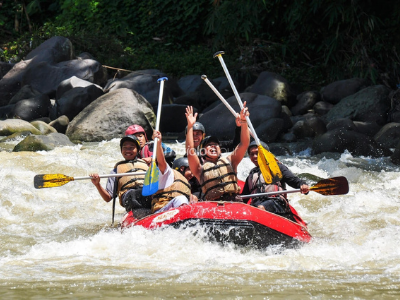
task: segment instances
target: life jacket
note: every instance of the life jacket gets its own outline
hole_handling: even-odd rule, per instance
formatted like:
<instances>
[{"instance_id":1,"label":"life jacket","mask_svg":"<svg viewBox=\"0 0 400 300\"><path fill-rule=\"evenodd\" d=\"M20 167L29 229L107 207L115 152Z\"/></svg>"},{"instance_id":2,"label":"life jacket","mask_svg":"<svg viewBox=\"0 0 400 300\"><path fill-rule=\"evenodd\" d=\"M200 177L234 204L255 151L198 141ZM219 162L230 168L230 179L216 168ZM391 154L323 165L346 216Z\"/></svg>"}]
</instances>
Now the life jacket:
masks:
<instances>
[{"instance_id":1,"label":"life jacket","mask_svg":"<svg viewBox=\"0 0 400 300\"><path fill-rule=\"evenodd\" d=\"M259 167L256 167L251 170L248 177L247 181L250 192L250 194L263 193L273 192L278 191L284 190L284 189L281 182L279 181L275 183L271 184L266 184L263 176ZM281 199L286 200L286 195L284 194L279 194L275 195L265 196L269 198L272 197L272 198L276 197L283 198ZM261 197L256 197L259 198Z\"/></svg>"},{"instance_id":2,"label":"life jacket","mask_svg":"<svg viewBox=\"0 0 400 300\"><path fill-rule=\"evenodd\" d=\"M128 173L132 172L133 176L125 176L118 178L118 183L117 192L121 206L122 206L122 197L128 190L141 188L143 187L145 175L134 175L134 173L142 172L146 172L148 170L148 166L144 160L136 158L134 160L117 162L116 166L117 173Z\"/></svg>"},{"instance_id":3,"label":"life jacket","mask_svg":"<svg viewBox=\"0 0 400 300\"><path fill-rule=\"evenodd\" d=\"M238 184L237 175L228 159L224 157L225 158L219 158L215 164L211 162L206 161L203 165L202 170L200 177L200 183L202 187L203 199L209 201L216 200L225 194L237 194L240 192L240 188Z\"/></svg>"},{"instance_id":4,"label":"life jacket","mask_svg":"<svg viewBox=\"0 0 400 300\"><path fill-rule=\"evenodd\" d=\"M183 195L189 200L191 192L191 187L187 180L180 172L176 170L172 170L174 174L174 182L168 187L164 189L158 191L153 195L152 206L152 213L160 209L166 205L170 201L174 198L178 196Z\"/></svg>"}]
</instances>

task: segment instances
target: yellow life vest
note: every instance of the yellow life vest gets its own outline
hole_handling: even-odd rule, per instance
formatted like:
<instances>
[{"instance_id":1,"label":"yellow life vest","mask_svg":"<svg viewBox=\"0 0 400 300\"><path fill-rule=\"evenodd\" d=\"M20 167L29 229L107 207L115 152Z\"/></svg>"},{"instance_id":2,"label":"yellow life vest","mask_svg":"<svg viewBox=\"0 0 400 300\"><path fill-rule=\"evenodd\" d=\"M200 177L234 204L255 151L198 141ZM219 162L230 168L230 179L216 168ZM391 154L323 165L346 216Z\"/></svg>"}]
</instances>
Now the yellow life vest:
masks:
<instances>
[{"instance_id":1,"label":"yellow life vest","mask_svg":"<svg viewBox=\"0 0 400 300\"><path fill-rule=\"evenodd\" d=\"M152 207L151 211L154 212L160 209L166 205L170 201L174 198L178 196L183 195L189 200L191 192L191 187L187 180L181 173L176 170L172 170L174 174L174 181L169 187L160 190L155 193L153 197L152 203Z\"/></svg>"},{"instance_id":2,"label":"yellow life vest","mask_svg":"<svg viewBox=\"0 0 400 300\"><path fill-rule=\"evenodd\" d=\"M118 179L118 185L117 192L121 206L122 206L122 197L128 190L142 188L144 183L145 175L134 175L134 173L142 172L146 172L148 170L148 166L144 160L136 159L132 161L124 161L117 163L116 167L117 169L117 173L128 173L132 172L132 176L123 176Z\"/></svg>"},{"instance_id":3,"label":"yellow life vest","mask_svg":"<svg viewBox=\"0 0 400 300\"><path fill-rule=\"evenodd\" d=\"M202 171L200 178L200 183L202 187L203 199L208 201L217 200L223 195L228 193L231 194L237 194L240 192L240 188L237 182L237 175L228 159L224 157L225 158L219 158L215 164L211 162L206 162L203 164Z\"/></svg>"}]
</instances>

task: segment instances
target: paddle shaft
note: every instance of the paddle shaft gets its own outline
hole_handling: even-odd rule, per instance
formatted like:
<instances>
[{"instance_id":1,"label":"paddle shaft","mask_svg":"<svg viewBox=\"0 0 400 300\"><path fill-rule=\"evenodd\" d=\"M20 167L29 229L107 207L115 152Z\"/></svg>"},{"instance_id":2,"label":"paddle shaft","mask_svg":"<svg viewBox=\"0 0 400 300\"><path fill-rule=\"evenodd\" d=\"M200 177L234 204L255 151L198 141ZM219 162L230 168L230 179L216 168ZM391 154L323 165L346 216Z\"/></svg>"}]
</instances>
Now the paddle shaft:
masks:
<instances>
[{"instance_id":1,"label":"paddle shaft","mask_svg":"<svg viewBox=\"0 0 400 300\"><path fill-rule=\"evenodd\" d=\"M162 105L163 92L164 88L164 83L166 79L168 78L164 77L157 80L160 82L160 87L158 103L156 119L156 123L155 130L159 131L160 120ZM152 161L155 161L156 159L157 147L158 142L158 138L155 138L154 141L154 146L153 150Z\"/></svg>"},{"instance_id":2,"label":"paddle shaft","mask_svg":"<svg viewBox=\"0 0 400 300\"><path fill-rule=\"evenodd\" d=\"M206 83L214 92L224 104L228 109L234 116L235 118L239 115L238 114L227 101L219 92L214 86L208 79L206 75L202 75L201 77ZM250 130L251 135L254 137L253 132Z\"/></svg>"},{"instance_id":3,"label":"paddle shaft","mask_svg":"<svg viewBox=\"0 0 400 300\"><path fill-rule=\"evenodd\" d=\"M233 81L227 68L222 57L222 52L215 56L217 56L222 66L224 71L233 91L236 98L241 109L243 109L243 103ZM250 117L246 116L246 120L251 133L258 147L259 145L260 147L260 141L249 118Z\"/></svg>"},{"instance_id":4,"label":"paddle shaft","mask_svg":"<svg viewBox=\"0 0 400 300\"><path fill-rule=\"evenodd\" d=\"M264 193L259 193L247 195L239 196L243 199L246 199L251 198L265 196L273 195L284 194L300 192L302 191L299 189L293 189L295 190L290 190L280 191Z\"/></svg>"},{"instance_id":5,"label":"paddle shaft","mask_svg":"<svg viewBox=\"0 0 400 300\"><path fill-rule=\"evenodd\" d=\"M111 174L99 175L99 179L100 178L119 177L137 175L144 175L147 173L145 172L140 172L136 173L125 173ZM92 179L92 177L90 176L84 176L82 177L74 177L74 180L79 180Z\"/></svg>"}]
</instances>

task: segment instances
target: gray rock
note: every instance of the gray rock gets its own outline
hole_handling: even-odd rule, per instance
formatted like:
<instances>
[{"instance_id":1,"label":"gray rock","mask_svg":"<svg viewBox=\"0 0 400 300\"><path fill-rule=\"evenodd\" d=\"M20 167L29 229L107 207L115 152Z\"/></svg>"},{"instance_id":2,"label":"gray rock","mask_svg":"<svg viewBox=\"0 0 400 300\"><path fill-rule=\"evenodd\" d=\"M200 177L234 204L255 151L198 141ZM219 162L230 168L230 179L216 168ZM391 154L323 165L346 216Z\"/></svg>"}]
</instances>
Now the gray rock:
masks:
<instances>
[{"instance_id":1,"label":"gray rock","mask_svg":"<svg viewBox=\"0 0 400 300\"><path fill-rule=\"evenodd\" d=\"M23 120L30 121L40 118L48 116L51 105L50 100L47 95L40 95L34 98L21 100L16 103L13 108L12 112L12 116Z\"/></svg>"},{"instance_id":2,"label":"gray rock","mask_svg":"<svg viewBox=\"0 0 400 300\"><path fill-rule=\"evenodd\" d=\"M235 118L225 105L221 103L202 115L199 120L205 127L208 135L215 135L222 139L232 139L233 133L236 126L235 122ZM239 95L243 101L247 101L247 107L249 107L250 117L253 127L256 128L269 119L280 118L281 112L282 110L280 102L270 97L259 95L252 93L243 93ZM236 99L234 96L226 100L236 112L241 111Z\"/></svg>"},{"instance_id":3,"label":"gray rock","mask_svg":"<svg viewBox=\"0 0 400 300\"><path fill-rule=\"evenodd\" d=\"M51 133L47 135L30 135L28 136L14 147L13 152L28 151L49 151L55 149L56 147L67 146L74 146L75 144L70 141L66 135L59 133Z\"/></svg>"},{"instance_id":4,"label":"gray rock","mask_svg":"<svg viewBox=\"0 0 400 300\"><path fill-rule=\"evenodd\" d=\"M327 131L329 131L333 130L337 128L342 128L346 130L350 130L357 131L357 129L353 121L348 118L342 118L331 121L326 126Z\"/></svg>"},{"instance_id":5,"label":"gray rock","mask_svg":"<svg viewBox=\"0 0 400 300\"><path fill-rule=\"evenodd\" d=\"M74 88L81 87L87 87L95 84L89 81L85 80L82 79L75 76L66 79L61 82L58 86L56 92L56 99L60 99L63 95L66 92ZM102 88L98 85L95 86L102 90Z\"/></svg>"},{"instance_id":6,"label":"gray rock","mask_svg":"<svg viewBox=\"0 0 400 300\"><path fill-rule=\"evenodd\" d=\"M133 90L122 88L108 93L100 97L94 101L84 109L69 123L66 134L72 141L83 141L92 142L96 141L109 140L113 138L119 138L123 136L127 127L133 124L139 124L145 129L148 136L152 136L152 128L155 124L156 117L149 102L142 96Z\"/></svg>"},{"instance_id":7,"label":"gray rock","mask_svg":"<svg viewBox=\"0 0 400 300\"><path fill-rule=\"evenodd\" d=\"M391 148L395 148L400 141L400 123L389 123L385 125L384 125L374 137L378 144L384 147Z\"/></svg>"},{"instance_id":8,"label":"gray rock","mask_svg":"<svg viewBox=\"0 0 400 300\"><path fill-rule=\"evenodd\" d=\"M363 122L355 121L353 122L356 128L357 133L358 132L369 136L372 137L381 129L381 126L380 126L374 122Z\"/></svg>"},{"instance_id":9,"label":"gray rock","mask_svg":"<svg viewBox=\"0 0 400 300\"><path fill-rule=\"evenodd\" d=\"M256 132L259 139L267 143L270 143L276 141L278 136L282 133L284 126L284 120L280 118L273 118L265 121L255 129Z\"/></svg>"},{"instance_id":10,"label":"gray rock","mask_svg":"<svg viewBox=\"0 0 400 300\"><path fill-rule=\"evenodd\" d=\"M66 131L69 123L69 119L67 116L63 115L52 121L48 124L57 130L57 132L65 134Z\"/></svg>"},{"instance_id":11,"label":"gray rock","mask_svg":"<svg viewBox=\"0 0 400 300\"><path fill-rule=\"evenodd\" d=\"M41 44L33 50L26 56L25 60L33 59L33 62L40 61L38 62L46 61L50 63L56 63L64 61L71 60L74 55L73 46L69 39L60 36L56 36L47 40Z\"/></svg>"},{"instance_id":12,"label":"gray rock","mask_svg":"<svg viewBox=\"0 0 400 300\"><path fill-rule=\"evenodd\" d=\"M204 81L199 75L189 75L183 77L178 80L178 84L181 90L187 95L196 100L200 107L199 106L200 111L201 111L213 103L219 101L216 95ZM215 86L215 83L209 79L211 83Z\"/></svg>"},{"instance_id":13,"label":"gray rock","mask_svg":"<svg viewBox=\"0 0 400 300\"><path fill-rule=\"evenodd\" d=\"M57 100L55 105L56 113L56 117L60 116L65 115L71 120L83 110L87 106L95 100L104 94L103 89L96 85L91 84L85 87L76 87L65 92L62 97Z\"/></svg>"},{"instance_id":14,"label":"gray rock","mask_svg":"<svg viewBox=\"0 0 400 300\"><path fill-rule=\"evenodd\" d=\"M46 135L52 133L56 133L57 131L57 130L48 124L42 121L34 120L36 121L32 121L31 124L40 131L42 135Z\"/></svg>"},{"instance_id":15,"label":"gray rock","mask_svg":"<svg viewBox=\"0 0 400 300\"><path fill-rule=\"evenodd\" d=\"M296 95L293 92L291 87L289 83L285 78L278 74L270 72L265 71L260 74L250 90L250 92L271 97L279 101L284 105L291 107L295 104L295 99Z\"/></svg>"},{"instance_id":16,"label":"gray rock","mask_svg":"<svg viewBox=\"0 0 400 300\"><path fill-rule=\"evenodd\" d=\"M367 81L363 79L359 78L353 78L349 79L337 81L330 84L321 89L322 99L327 102L332 104L336 104L340 102L344 98L348 96L352 95L365 88L368 86Z\"/></svg>"},{"instance_id":17,"label":"gray rock","mask_svg":"<svg viewBox=\"0 0 400 300\"><path fill-rule=\"evenodd\" d=\"M104 89L106 91L114 91L118 89L125 88L131 89L142 95L152 106L157 106L158 102L159 92L160 86L157 80L161 77L165 77L166 75L160 71L153 69L148 70L142 70L133 72L126 76L120 79L110 80L108 82ZM163 95L163 104L173 104L173 98L180 96L183 94L176 82L172 79L167 80L169 81L165 81Z\"/></svg>"},{"instance_id":18,"label":"gray rock","mask_svg":"<svg viewBox=\"0 0 400 300\"><path fill-rule=\"evenodd\" d=\"M337 104L327 113L326 118L329 121L340 118L349 118L354 121L371 122L375 122L378 124L385 124L387 119L387 113L390 107L388 95L390 91L388 88L382 85L376 85L364 89L354 94L343 99Z\"/></svg>"},{"instance_id":19,"label":"gray rock","mask_svg":"<svg viewBox=\"0 0 400 300\"><path fill-rule=\"evenodd\" d=\"M7 105L12 97L17 93L24 84L30 84L27 80L23 84L23 79L27 71L31 68L36 68L36 66L42 63L55 64L65 60L70 60L73 56L73 48L71 43L67 38L61 37L53 37L46 41L32 51L26 56L25 60L21 61L14 65L12 69L4 75L0 82L0 106Z\"/></svg>"},{"instance_id":20,"label":"gray rock","mask_svg":"<svg viewBox=\"0 0 400 300\"><path fill-rule=\"evenodd\" d=\"M33 67L28 68L24 74L22 82L24 84L29 84L38 91L51 97L55 97L57 88L60 84L63 81L74 76L97 84L96 78L103 78L103 69L100 63L96 61L88 59L84 60L77 59L65 62L61 62L57 64L52 64L46 61L39 63Z\"/></svg>"},{"instance_id":21,"label":"gray rock","mask_svg":"<svg viewBox=\"0 0 400 300\"><path fill-rule=\"evenodd\" d=\"M43 94L38 91L31 86L29 85L24 85L12 98L9 103L10 104L15 104L19 101L21 100L34 98L39 97L41 97Z\"/></svg>"},{"instance_id":22,"label":"gray rock","mask_svg":"<svg viewBox=\"0 0 400 300\"><path fill-rule=\"evenodd\" d=\"M308 91L298 95L296 98L297 102L295 106L293 106L291 110L293 114L294 115L298 115L307 113L308 110L312 109L317 102L321 100L321 95L317 92L312 91Z\"/></svg>"},{"instance_id":23,"label":"gray rock","mask_svg":"<svg viewBox=\"0 0 400 300\"><path fill-rule=\"evenodd\" d=\"M316 114L322 116L327 114L334 106L333 104L323 101L319 101L314 105L313 109Z\"/></svg>"},{"instance_id":24,"label":"gray rock","mask_svg":"<svg viewBox=\"0 0 400 300\"><path fill-rule=\"evenodd\" d=\"M312 149L313 154L318 154L326 152L334 152L343 153L346 149L353 155L361 156L359 155L375 157L386 156L391 155L391 151L378 145L375 140L368 136L360 133L348 130L341 128L336 128L335 130L329 131L322 135L314 139Z\"/></svg>"},{"instance_id":25,"label":"gray rock","mask_svg":"<svg viewBox=\"0 0 400 300\"><path fill-rule=\"evenodd\" d=\"M5 119L12 118L13 116L13 111L15 104L11 104L13 105L8 105L0 107L0 119Z\"/></svg>"},{"instance_id":26,"label":"gray rock","mask_svg":"<svg viewBox=\"0 0 400 300\"><path fill-rule=\"evenodd\" d=\"M397 165L400 165L400 144L399 142L396 146L394 151L390 158L392 162L393 163Z\"/></svg>"},{"instance_id":27,"label":"gray rock","mask_svg":"<svg viewBox=\"0 0 400 300\"><path fill-rule=\"evenodd\" d=\"M2 62L0 62L0 79L2 79L2 77L6 74L13 68L14 64L10 63Z\"/></svg>"},{"instance_id":28,"label":"gray rock","mask_svg":"<svg viewBox=\"0 0 400 300\"><path fill-rule=\"evenodd\" d=\"M38 129L33 126L33 125L26 121L18 119L6 119L8 120L0 121L0 136L7 136L20 132L28 131L34 134L40 135L41 133Z\"/></svg>"},{"instance_id":29,"label":"gray rock","mask_svg":"<svg viewBox=\"0 0 400 300\"><path fill-rule=\"evenodd\" d=\"M170 104L172 105L162 105L161 113L160 126L160 132L178 133L184 131L187 124L187 120L185 114L187 105Z\"/></svg>"},{"instance_id":30,"label":"gray rock","mask_svg":"<svg viewBox=\"0 0 400 300\"><path fill-rule=\"evenodd\" d=\"M324 122L320 118L316 117L312 117L310 118L306 118L295 123L291 130L295 135L296 137L300 139L310 137L315 137L324 134L326 131L326 126Z\"/></svg>"}]
</instances>

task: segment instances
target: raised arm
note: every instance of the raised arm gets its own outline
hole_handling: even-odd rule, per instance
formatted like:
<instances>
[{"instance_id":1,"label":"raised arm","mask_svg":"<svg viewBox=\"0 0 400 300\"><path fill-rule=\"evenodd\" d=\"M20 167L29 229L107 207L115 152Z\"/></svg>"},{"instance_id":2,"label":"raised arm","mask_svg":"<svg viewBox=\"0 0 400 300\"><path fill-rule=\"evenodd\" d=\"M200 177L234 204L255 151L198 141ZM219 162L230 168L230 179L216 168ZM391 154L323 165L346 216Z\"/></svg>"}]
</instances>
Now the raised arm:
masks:
<instances>
[{"instance_id":1,"label":"raised arm","mask_svg":"<svg viewBox=\"0 0 400 300\"><path fill-rule=\"evenodd\" d=\"M158 138L156 158L158 166L159 169L162 174L164 174L167 168L167 164L163 150L162 145L162 136L160 131L154 130L152 138L155 140L155 138Z\"/></svg>"},{"instance_id":2,"label":"raised arm","mask_svg":"<svg viewBox=\"0 0 400 300\"><path fill-rule=\"evenodd\" d=\"M192 173L198 180L200 180L201 170L201 165L195 149L194 147L193 134L193 126L196 121L197 115L197 113L193 114L193 107L189 105L186 109L186 113L185 114L188 122L186 138L186 151L188 159L189 166Z\"/></svg>"},{"instance_id":3,"label":"raised arm","mask_svg":"<svg viewBox=\"0 0 400 300\"><path fill-rule=\"evenodd\" d=\"M237 167L243 158L248 148L250 141L250 136L248 127L246 119L246 116L250 116L248 110L246 106L246 102L244 102L244 104L243 108L240 113L239 120L237 120L237 124L240 121L241 127L240 142L235 149L228 158L230 159L232 166L235 171L237 171Z\"/></svg>"}]
</instances>

